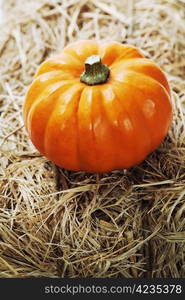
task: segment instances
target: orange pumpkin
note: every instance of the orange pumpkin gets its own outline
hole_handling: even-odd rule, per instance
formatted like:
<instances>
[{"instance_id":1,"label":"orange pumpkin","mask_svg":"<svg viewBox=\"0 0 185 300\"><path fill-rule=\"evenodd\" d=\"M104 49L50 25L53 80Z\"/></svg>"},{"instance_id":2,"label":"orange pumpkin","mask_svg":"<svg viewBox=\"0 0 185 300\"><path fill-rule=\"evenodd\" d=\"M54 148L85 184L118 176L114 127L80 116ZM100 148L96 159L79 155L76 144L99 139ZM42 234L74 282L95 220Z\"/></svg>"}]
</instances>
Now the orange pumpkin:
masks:
<instances>
[{"instance_id":1,"label":"orange pumpkin","mask_svg":"<svg viewBox=\"0 0 185 300\"><path fill-rule=\"evenodd\" d=\"M35 78L28 90L23 108L25 125L33 143L38 150L57 165L70 170L78 170L90 172L103 172L118 169L128 168L143 161L147 155L157 148L166 135L172 118L172 110L169 84L162 70L150 60L145 58L135 47L114 42L99 43L99 42L85 40L70 44L58 55L43 62L36 73Z\"/></svg>"}]
</instances>

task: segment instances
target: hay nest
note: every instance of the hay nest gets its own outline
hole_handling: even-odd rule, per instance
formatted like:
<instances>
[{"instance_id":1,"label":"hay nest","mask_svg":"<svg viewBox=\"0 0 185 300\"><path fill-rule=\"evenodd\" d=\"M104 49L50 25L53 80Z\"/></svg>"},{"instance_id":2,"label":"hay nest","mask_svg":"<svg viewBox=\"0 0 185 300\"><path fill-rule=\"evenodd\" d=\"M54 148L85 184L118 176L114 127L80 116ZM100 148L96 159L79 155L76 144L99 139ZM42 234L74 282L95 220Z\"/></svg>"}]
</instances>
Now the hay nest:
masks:
<instances>
[{"instance_id":1,"label":"hay nest","mask_svg":"<svg viewBox=\"0 0 185 300\"><path fill-rule=\"evenodd\" d=\"M139 0L135 1L117 0L57 0L24 1L3 0L3 24L1 24L0 61L0 212L0 277L185 277L185 271L185 155L185 126L184 122L185 82L183 77L185 70L185 0ZM49 161L38 153L31 143L23 125L22 106L26 90L33 78L36 68L43 60L69 43L79 39L113 40L134 45L142 49L146 55L159 64L166 73L172 87L174 113L172 125L166 138L160 147L141 164L126 171L116 171L99 175L80 172L70 172L56 167Z\"/></svg>"}]
</instances>

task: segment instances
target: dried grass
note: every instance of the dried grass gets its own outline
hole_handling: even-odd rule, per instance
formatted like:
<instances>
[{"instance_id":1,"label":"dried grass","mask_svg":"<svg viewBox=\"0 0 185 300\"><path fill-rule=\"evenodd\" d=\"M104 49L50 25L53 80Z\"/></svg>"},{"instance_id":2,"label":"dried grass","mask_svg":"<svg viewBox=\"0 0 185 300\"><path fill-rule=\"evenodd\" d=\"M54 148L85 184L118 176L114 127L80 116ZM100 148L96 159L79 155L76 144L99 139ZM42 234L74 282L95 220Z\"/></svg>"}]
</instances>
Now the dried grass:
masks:
<instances>
[{"instance_id":1,"label":"dried grass","mask_svg":"<svg viewBox=\"0 0 185 300\"><path fill-rule=\"evenodd\" d=\"M161 0L128 0L93 0L89 1L77 0L52 0L24 1L4 0L3 7L5 13L4 22L1 26L0 59L0 186L0 277L7 277L185 277L185 126L184 122L185 84L185 1ZM126 171L116 171L100 175L66 171L58 168L45 158L41 156L31 144L23 125L22 114L22 105L27 87L31 81L37 67L44 59L70 42L79 39L115 40L140 47L147 56L155 60L167 74L172 88L174 112L173 122L168 135L162 145L141 164Z\"/></svg>"}]
</instances>

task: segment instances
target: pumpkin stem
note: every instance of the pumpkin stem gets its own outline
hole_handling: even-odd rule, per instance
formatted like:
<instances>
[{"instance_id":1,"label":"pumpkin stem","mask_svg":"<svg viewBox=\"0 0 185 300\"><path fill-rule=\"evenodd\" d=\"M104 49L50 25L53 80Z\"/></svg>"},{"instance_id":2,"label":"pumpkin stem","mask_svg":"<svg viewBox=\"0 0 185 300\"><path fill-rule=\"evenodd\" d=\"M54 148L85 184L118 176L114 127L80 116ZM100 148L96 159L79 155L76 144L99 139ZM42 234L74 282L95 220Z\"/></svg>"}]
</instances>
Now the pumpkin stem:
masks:
<instances>
[{"instance_id":1,"label":"pumpkin stem","mask_svg":"<svg viewBox=\"0 0 185 300\"><path fill-rule=\"evenodd\" d=\"M98 84L105 83L108 79L110 72L109 67L103 64L102 64L100 56L96 55L91 55L93 56L88 57L85 62L85 71L81 74L80 79L80 81L85 83L88 85L94 85Z\"/></svg>"}]
</instances>

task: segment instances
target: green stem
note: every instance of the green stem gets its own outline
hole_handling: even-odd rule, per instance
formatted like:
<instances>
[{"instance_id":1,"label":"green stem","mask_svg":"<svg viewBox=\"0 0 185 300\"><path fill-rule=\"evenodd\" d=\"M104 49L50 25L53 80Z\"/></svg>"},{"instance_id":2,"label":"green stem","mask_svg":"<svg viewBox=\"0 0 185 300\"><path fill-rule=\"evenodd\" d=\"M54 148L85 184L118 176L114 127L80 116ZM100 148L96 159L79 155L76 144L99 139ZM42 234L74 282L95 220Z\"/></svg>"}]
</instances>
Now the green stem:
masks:
<instances>
[{"instance_id":1,"label":"green stem","mask_svg":"<svg viewBox=\"0 0 185 300\"><path fill-rule=\"evenodd\" d=\"M88 85L93 85L105 83L108 79L110 72L109 67L103 64L102 64L100 56L96 55L91 55L93 56L88 57L85 62L85 71L81 74L80 79L80 81L85 83Z\"/></svg>"}]
</instances>

